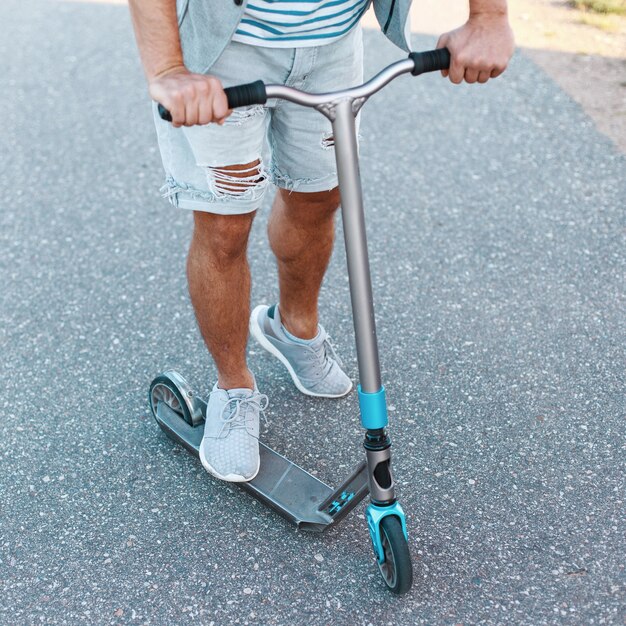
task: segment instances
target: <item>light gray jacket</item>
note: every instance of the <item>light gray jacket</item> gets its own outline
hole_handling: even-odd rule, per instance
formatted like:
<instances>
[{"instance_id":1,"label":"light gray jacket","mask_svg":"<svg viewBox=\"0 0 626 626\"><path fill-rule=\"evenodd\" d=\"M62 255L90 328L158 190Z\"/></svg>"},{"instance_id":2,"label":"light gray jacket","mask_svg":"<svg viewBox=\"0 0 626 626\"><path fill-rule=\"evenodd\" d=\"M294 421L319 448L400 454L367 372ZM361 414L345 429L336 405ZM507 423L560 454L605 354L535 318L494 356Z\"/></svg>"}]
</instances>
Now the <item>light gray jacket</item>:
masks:
<instances>
[{"instance_id":1,"label":"light gray jacket","mask_svg":"<svg viewBox=\"0 0 626 626\"><path fill-rule=\"evenodd\" d=\"M248 0L177 0L178 23L185 64L191 72L206 73L221 54L231 39L241 19ZM409 53L410 37L408 37L410 0L372 0L376 16L381 28L389 40Z\"/></svg>"}]
</instances>

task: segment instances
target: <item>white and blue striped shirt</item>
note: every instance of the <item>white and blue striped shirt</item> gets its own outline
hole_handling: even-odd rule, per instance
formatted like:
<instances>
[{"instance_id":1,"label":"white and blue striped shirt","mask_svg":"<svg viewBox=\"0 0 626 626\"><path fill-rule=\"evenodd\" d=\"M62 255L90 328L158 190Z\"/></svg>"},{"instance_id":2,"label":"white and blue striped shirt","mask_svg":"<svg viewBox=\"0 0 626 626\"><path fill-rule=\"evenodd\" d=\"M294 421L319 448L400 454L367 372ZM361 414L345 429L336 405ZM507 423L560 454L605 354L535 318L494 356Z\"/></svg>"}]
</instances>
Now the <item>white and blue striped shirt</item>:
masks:
<instances>
[{"instance_id":1,"label":"white and blue striped shirt","mask_svg":"<svg viewBox=\"0 0 626 626\"><path fill-rule=\"evenodd\" d=\"M333 42L349 32L357 24L369 5L370 0L250 0L232 40L257 46L277 48L317 46Z\"/></svg>"}]
</instances>

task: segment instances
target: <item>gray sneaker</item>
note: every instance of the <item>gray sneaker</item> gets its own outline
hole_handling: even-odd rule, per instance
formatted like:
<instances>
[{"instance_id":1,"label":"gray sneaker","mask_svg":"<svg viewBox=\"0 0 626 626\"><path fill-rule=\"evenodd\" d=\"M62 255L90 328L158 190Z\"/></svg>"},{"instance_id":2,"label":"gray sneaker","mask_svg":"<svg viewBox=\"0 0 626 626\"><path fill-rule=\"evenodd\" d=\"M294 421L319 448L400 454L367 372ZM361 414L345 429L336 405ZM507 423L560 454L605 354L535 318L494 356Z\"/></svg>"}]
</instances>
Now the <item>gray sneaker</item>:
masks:
<instances>
[{"instance_id":1,"label":"gray sneaker","mask_svg":"<svg viewBox=\"0 0 626 626\"><path fill-rule=\"evenodd\" d=\"M306 343L295 342L286 335L281 323L278 306L258 305L252 313L250 320L250 333L266 350L276 357L284 364L291 376L296 387L303 393L310 396L333 398L345 396L352 388L352 380L343 372L341 362L334 349L324 328L320 324L317 337Z\"/></svg>"},{"instance_id":2,"label":"gray sneaker","mask_svg":"<svg viewBox=\"0 0 626 626\"><path fill-rule=\"evenodd\" d=\"M259 393L257 389L253 390L244 388L225 390L219 388L216 383L209 397L206 413L204 433L199 452L201 463L207 471L217 478L231 482L243 482L251 480L257 475L260 467L259 444L259 417L269 404L267 396Z\"/></svg>"}]
</instances>

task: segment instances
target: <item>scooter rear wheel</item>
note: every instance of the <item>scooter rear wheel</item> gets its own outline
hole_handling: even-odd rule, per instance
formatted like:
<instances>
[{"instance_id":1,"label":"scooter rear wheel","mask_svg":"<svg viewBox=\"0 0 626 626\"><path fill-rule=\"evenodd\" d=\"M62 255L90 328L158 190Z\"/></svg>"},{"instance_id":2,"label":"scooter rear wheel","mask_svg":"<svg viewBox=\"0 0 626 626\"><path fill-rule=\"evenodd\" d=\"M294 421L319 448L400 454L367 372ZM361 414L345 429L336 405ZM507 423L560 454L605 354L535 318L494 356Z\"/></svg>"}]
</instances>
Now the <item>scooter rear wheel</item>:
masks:
<instances>
[{"instance_id":1,"label":"scooter rear wheel","mask_svg":"<svg viewBox=\"0 0 626 626\"><path fill-rule=\"evenodd\" d=\"M381 538L384 555L384 561L378 565L386 584L393 593L401 595L407 592L412 587L412 564L408 544L403 532L400 520L395 516L390 515L383 518L380 523Z\"/></svg>"},{"instance_id":2,"label":"scooter rear wheel","mask_svg":"<svg viewBox=\"0 0 626 626\"><path fill-rule=\"evenodd\" d=\"M156 418L158 403L162 402L179 415L184 421L193 426L193 420L186 402L184 401L182 392L169 376L162 374L154 379L151 384L149 392L149 401L152 412Z\"/></svg>"}]
</instances>

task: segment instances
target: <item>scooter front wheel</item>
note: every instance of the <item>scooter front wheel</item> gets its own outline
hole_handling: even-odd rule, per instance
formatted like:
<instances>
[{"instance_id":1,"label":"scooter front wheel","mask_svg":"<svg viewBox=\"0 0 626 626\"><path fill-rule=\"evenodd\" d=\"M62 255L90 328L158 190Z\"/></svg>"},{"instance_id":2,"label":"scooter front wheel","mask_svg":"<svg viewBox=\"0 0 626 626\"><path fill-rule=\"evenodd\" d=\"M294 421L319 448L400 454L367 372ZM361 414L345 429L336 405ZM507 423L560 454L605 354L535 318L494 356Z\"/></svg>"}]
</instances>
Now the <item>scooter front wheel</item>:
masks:
<instances>
[{"instance_id":1,"label":"scooter front wheel","mask_svg":"<svg viewBox=\"0 0 626 626\"><path fill-rule=\"evenodd\" d=\"M404 535L400 521L394 514L383 518L380 522L381 539L384 555L384 561L378 565L386 584L393 593L401 595L407 592L412 587L412 566L408 543Z\"/></svg>"}]
</instances>

